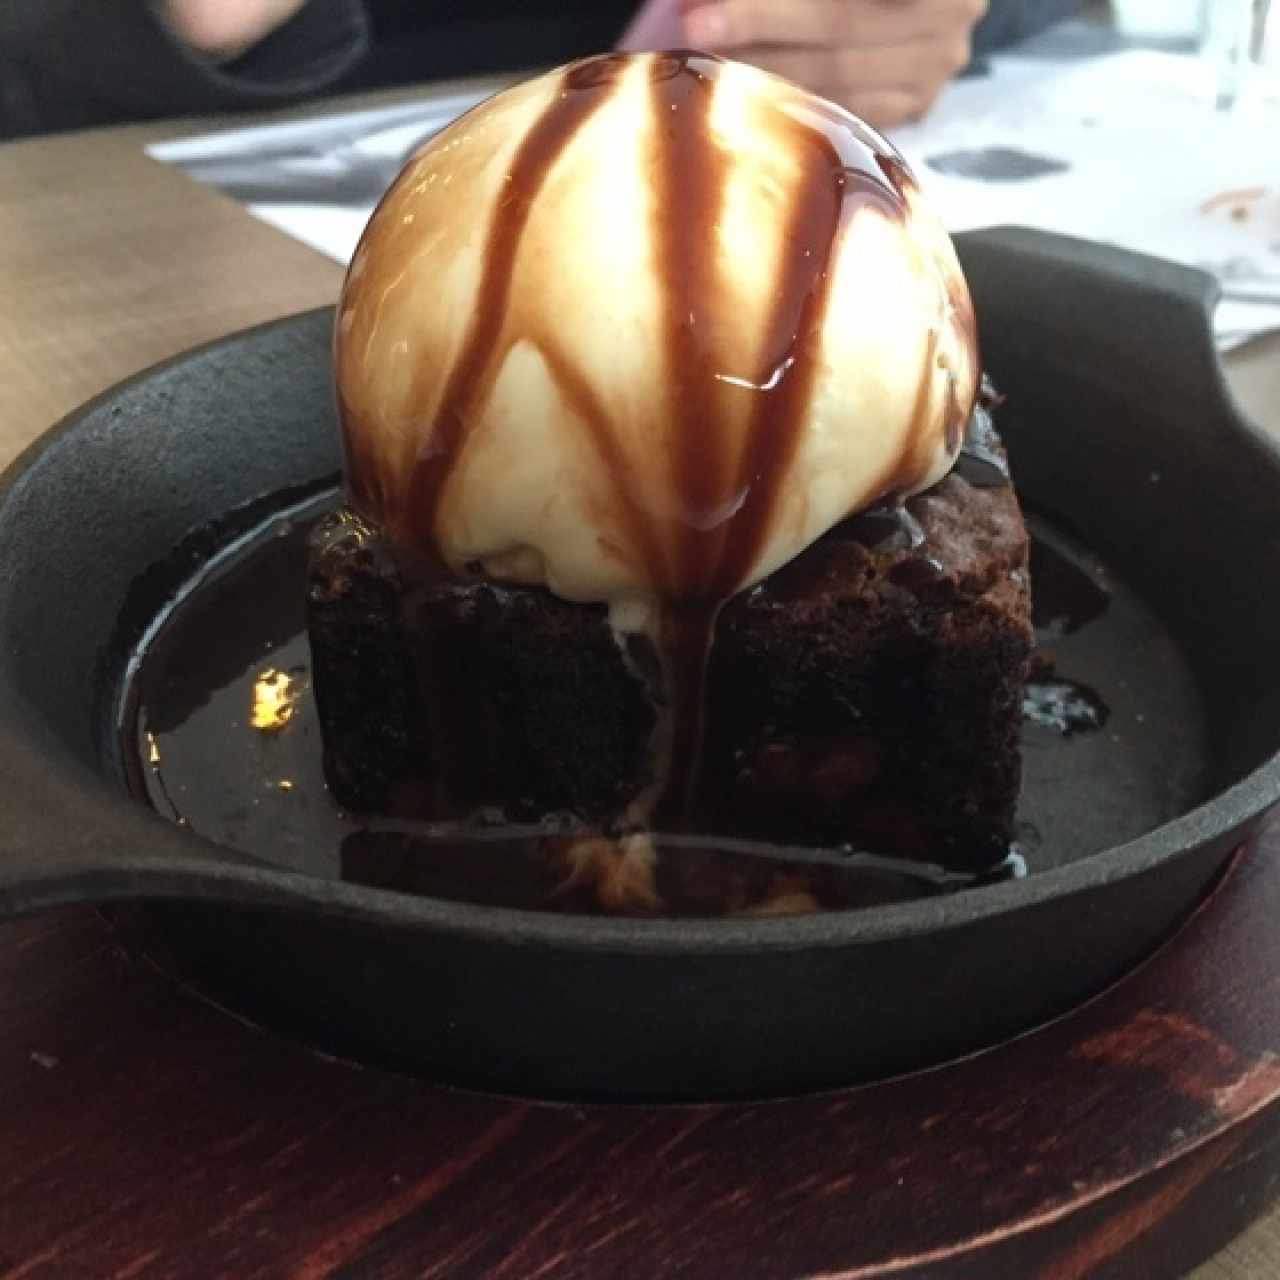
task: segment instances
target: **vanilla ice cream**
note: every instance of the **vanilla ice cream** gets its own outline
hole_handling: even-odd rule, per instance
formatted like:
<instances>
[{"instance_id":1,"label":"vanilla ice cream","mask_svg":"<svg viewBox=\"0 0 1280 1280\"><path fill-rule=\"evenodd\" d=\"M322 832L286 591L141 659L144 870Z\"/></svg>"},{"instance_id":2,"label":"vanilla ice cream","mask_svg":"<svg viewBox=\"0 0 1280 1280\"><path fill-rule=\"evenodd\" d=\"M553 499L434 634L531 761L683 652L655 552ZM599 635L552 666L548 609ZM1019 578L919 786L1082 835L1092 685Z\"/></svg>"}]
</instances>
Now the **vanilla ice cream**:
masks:
<instances>
[{"instance_id":1,"label":"vanilla ice cream","mask_svg":"<svg viewBox=\"0 0 1280 1280\"><path fill-rule=\"evenodd\" d=\"M568 600L610 603L617 618L653 602L722 600L762 579L853 512L930 487L952 467L980 379L970 298L950 242L895 149L857 118L777 77L705 55L644 55L591 58L505 91L472 111L416 152L374 214L352 264L337 313L336 373L352 503L398 542L459 572L546 586Z\"/></svg>"}]
</instances>

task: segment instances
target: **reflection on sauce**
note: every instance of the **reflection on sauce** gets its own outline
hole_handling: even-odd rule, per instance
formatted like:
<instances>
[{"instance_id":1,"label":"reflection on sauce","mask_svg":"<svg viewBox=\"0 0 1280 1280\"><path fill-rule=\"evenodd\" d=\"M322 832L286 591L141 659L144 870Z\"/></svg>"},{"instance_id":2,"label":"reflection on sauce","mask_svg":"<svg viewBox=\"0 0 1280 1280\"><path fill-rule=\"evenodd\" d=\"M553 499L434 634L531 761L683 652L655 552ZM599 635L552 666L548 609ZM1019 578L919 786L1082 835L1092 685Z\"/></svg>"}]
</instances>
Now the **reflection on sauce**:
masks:
<instances>
[{"instance_id":1,"label":"reflection on sauce","mask_svg":"<svg viewBox=\"0 0 1280 1280\"><path fill-rule=\"evenodd\" d=\"M636 916L766 916L862 908L929 897L1026 875L1025 861L1016 853L980 877L949 873L929 864L837 850L790 850L742 841L640 834L612 839L593 834L551 836L510 827L449 834L379 828L352 833L342 842L342 879L363 885L456 900L570 913L596 914L603 910Z\"/></svg>"},{"instance_id":2,"label":"reflection on sauce","mask_svg":"<svg viewBox=\"0 0 1280 1280\"><path fill-rule=\"evenodd\" d=\"M249 723L253 729L267 733L279 733L294 716L297 702L306 687L301 671L284 671L269 666L256 677L252 688Z\"/></svg>"},{"instance_id":3,"label":"reflection on sauce","mask_svg":"<svg viewBox=\"0 0 1280 1280\"><path fill-rule=\"evenodd\" d=\"M1027 685L1022 702L1022 714L1025 721L1054 731L1066 737L1078 732L1094 731L1104 727L1109 717L1109 710L1102 698L1085 684L1063 679L1032 681Z\"/></svg>"}]
</instances>

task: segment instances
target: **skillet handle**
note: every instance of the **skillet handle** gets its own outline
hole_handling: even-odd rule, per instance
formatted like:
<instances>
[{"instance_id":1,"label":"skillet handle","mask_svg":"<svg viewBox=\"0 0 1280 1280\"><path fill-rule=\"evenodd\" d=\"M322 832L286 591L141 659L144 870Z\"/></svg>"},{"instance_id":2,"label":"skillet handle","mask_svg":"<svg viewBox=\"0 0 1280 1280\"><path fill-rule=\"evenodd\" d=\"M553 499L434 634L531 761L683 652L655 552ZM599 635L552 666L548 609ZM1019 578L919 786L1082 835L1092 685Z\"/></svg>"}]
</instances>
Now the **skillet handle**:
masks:
<instances>
[{"instance_id":1,"label":"skillet handle","mask_svg":"<svg viewBox=\"0 0 1280 1280\"><path fill-rule=\"evenodd\" d=\"M1020 496L1031 506L1077 530L1082 518L1087 545L1118 575L1136 587L1185 655L1206 709L1206 789L1210 794L1254 776L1255 796L1266 794L1254 772L1275 754L1280 692L1274 669L1275 636L1280 635L1280 594L1274 591L1280 442L1244 414L1226 381L1213 337L1213 311L1220 292L1213 277L1180 265L1094 243L1024 229L1000 227L956 238L973 294L985 363L1006 399L997 416Z\"/></svg>"},{"instance_id":2,"label":"skillet handle","mask_svg":"<svg viewBox=\"0 0 1280 1280\"><path fill-rule=\"evenodd\" d=\"M1217 279L1203 271L1096 242L1009 225L966 232L956 236L956 247L971 287L985 352L1000 381L1010 369L1038 369L1055 358L1068 360L1082 379L1139 377L1142 394L1176 410L1189 394L1197 404L1238 416L1217 352L1213 319L1221 291Z\"/></svg>"},{"instance_id":3,"label":"skillet handle","mask_svg":"<svg viewBox=\"0 0 1280 1280\"><path fill-rule=\"evenodd\" d=\"M51 743L38 744L0 733L0 769L4 776L6 799L0 818L0 920L66 905L148 897L194 897L256 902L289 897L270 890L269 881L286 879L248 857L198 839L140 805L120 804L119 791L81 766L73 763Z\"/></svg>"}]
</instances>

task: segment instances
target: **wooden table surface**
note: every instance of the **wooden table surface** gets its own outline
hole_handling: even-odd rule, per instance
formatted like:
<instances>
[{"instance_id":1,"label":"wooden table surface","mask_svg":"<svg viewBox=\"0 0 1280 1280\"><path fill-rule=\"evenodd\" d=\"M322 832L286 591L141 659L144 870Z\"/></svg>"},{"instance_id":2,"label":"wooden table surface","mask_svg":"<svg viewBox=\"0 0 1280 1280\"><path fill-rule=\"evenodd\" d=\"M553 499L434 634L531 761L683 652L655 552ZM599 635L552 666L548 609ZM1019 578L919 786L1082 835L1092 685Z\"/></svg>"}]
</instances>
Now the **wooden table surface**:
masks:
<instances>
[{"instance_id":1,"label":"wooden table surface","mask_svg":"<svg viewBox=\"0 0 1280 1280\"><path fill-rule=\"evenodd\" d=\"M334 300L341 277L340 267L248 215L234 202L145 157L144 142L201 127L187 123L117 129L0 146L0 468L65 413L110 384L158 360L236 329ZM86 1005L108 987L116 958L97 915L80 910L0 926L0 1108L24 1106L20 1090L2 1087L58 1068L47 1046L30 1040L29 1030L95 1027L99 1011ZM1280 342L1267 340L1231 357L1227 371L1238 396L1256 419L1280 434ZM1278 1209L1195 1273L1197 1280L1228 1280L1280 1276L1280 1213ZM74 1036L108 1079L121 1061L116 1035L163 1036L153 1010L133 1008L131 1024ZM0 1276L80 1276L69 1252L8 1263L0 1238ZM44 1089L32 1130L46 1122L50 1143L66 1140L68 1111L76 1101ZM35 949L54 958L37 989L21 959ZM227 1019L223 1043L253 1034ZM4 1198L7 1156L0 1152L0 1208Z\"/></svg>"}]
</instances>

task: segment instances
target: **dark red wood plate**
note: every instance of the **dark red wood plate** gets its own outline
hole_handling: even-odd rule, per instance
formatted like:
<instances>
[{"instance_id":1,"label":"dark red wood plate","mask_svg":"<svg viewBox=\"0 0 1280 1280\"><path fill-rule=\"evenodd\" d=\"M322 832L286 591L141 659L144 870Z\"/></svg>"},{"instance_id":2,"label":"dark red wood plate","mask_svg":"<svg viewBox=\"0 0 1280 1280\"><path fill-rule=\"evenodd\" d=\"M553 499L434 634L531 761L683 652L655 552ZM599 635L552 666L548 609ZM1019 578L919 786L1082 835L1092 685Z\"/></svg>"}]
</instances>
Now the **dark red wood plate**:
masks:
<instances>
[{"instance_id":1,"label":"dark red wood plate","mask_svg":"<svg viewBox=\"0 0 1280 1280\"><path fill-rule=\"evenodd\" d=\"M716 1107L576 1107L508 1101L452 1091L319 1057L222 1014L119 950L101 920L79 910L0 929L0 1275L32 1277L361 1277L509 1277L566 1280L677 1275L696 1280L817 1277L994 1280L1161 1280L1183 1275L1263 1209L1277 1189L1280 1107L1280 825L1242 854L1201 910L1143 967L1073 1015L994 1051L907 1079L794 1102Z\"/></svg>"}]
</instances>

